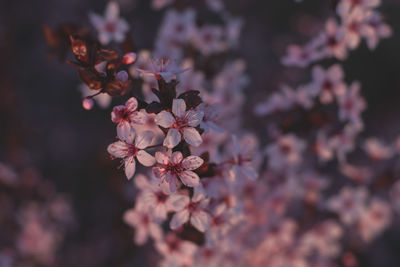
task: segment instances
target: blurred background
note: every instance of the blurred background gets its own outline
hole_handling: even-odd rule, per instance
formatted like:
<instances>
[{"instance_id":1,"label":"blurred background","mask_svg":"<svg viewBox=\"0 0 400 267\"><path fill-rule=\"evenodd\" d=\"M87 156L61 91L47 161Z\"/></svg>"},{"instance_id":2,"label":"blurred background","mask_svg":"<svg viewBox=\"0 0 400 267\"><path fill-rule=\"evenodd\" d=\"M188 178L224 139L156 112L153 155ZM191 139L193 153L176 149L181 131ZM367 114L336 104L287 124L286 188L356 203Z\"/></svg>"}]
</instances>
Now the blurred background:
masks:
<instances>
[{"instance_id":1,"label":"blurred background","mask_svg":"<svg viewBox=\"0 0 400 267\"><path fill-rule=\"evenodd\" d=\"M0 0L0 160L21 168L27 164L33 164L45 179L51 180L58 191L69 195L75 211L76 227L68 236L59 256L63 266L144 266L144 261L151 267L156 260L148 245L136 248L132 241L132 230L122 222L121 218L124 211L133 205L134 184L126 180L122 172L114 170L117 163L110 160L105 147L115 139L115 129L110 119L110 109L85 111L81 106L81 93L77 88L80 82L75 69L54 58L49 59L42 31L42 23L54 27L61 23L69 22L89 27L88 12L92 11L102 14L107 1L99 0ZM246 106L250 115L253 104L279 88L279 84L297 85L309 79L309 71L280 66L280 57L284 55L286 46L291 43L303 43L320 30L333 5L330 0L305 0L297 5L291 0L228 0L226 4L231 13L246 20L238 53L247 63L247 70L252 82L247 89L248 97ZM400 48L400 0L384 0L380 10L387 16L387 23L392 26L394 34L392 38L382 41L377 50L370 52L364 44L350 55L344 66L348 81L359 80L362 84L362 92L370 106L364 114L366 126L365 136L378 135L388 140L396 139L400 130ZM138 49L153 47L156 33L164 12L151 10L149 0L120 0L121 14L131 25ZM400 233L390 229L364 254L360 256L361 266L400 266ZM248 121L246 127L253 128L260 124Z\"/></svg>"}]
</instances>

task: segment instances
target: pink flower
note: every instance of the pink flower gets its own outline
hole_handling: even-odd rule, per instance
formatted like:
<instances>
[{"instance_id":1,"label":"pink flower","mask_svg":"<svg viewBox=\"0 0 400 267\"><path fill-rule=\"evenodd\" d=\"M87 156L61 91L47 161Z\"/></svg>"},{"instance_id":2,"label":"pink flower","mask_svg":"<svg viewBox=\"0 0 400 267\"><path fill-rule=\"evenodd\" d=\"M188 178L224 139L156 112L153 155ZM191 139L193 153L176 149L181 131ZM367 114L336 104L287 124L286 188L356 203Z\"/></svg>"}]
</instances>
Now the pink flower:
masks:
<instances>
[{"instance_id":1,"label":"pink flower","mask_svg":"<svg viewBox=\"0 0 400 267\"><path fill-rule=\"evenodd\" d=\"M195 187L193 196L191 199L186 195L175 194L171 196L171 203L173 208L176 212L170 221L170 225L171 229L176 230L181 226L188 221L198 230L201 232L205 232L206 229L208 229L210 222L210 215L206 212L209 201L210 200L206 198L203 190Z\"/></svg>"},{"instance_id":2,"label":"pink flower","mask_svg":"<svg viewBox=\"0 0 400 267\"><path fill-rule=\"evenodd\" d=\"M154 221L149 212L142 209L134 208L136 209L131 209L125 212L123 218L125 222L136 229L135 238L135 243L139 245L143 245L147 240L150 235L154 240L160 240L162 237L162 230L160 226L156 223Z\"/></svg>"},{"instance_id":3,"label":"pink flower","mask_svg":"<svg viewBox=\"0 0 400 267\"><path fill-rule=\"evenodd\" d=\"M142 76L146 77L147 76L153 76L157 79L161 79L162 77L165 81L169 82L173 79L177 79L178 75L189 70L190 69L181 69L177 67L175 63L168 60L161 59L156 61L151 61L150 59L150 64L148 64L149 69L138 69Z\"/></svg>"},{"instance_id":4,"label":"pink flower","mask_svg":"<svg viewBox=\"0 0 400 267\"><path fill-rule=\"evenodd\" d=\"M258 145L257 139L253 136L248 135L243 138L239 142L235 136L232 137L233 144L232 148L233 148L232 158L230 162L232 166L230 171L230 175L233 180L239 181L239 179L247 178L248 179L254 180L259 176L254 165L253 156L254 152Z\"/></svg>"},{"instance_id":5,"label":"pink flower","mask_svg":"<svg viewBox=\"0 0 400 267\"><path fill-rule=\"evenodd\" d=\"M342 120L348 120L354 123L358 123L361 122L361 114L366 108L366 103L364 99L360 95L360 83L354 82L346 92L338 97L338 101L340 109L339 112L339 118Z\"/></svg>"},{"instance_id":6,"label":"pink flower","mask_svg":"<svg viewBox=\"0 0 400 267\"><path fill-rule=\"evenodd\" d=\"M365 202L367 198L368 194L366 189L362 187L355 189L348 187L344 187L337 196L333 197L327 201L327 205L328 209L338 213L342 222L346 224L353 224L358 221L363 212L365 208Z\"/></svg>"},{"instance_id":7,"label":"pink flower","mask_svg":"<svg viewBox=\"0 0 400 267\"><path fill-rule=\"evenodd\" d=\"M358 1L350 0L341 0L338 5L337 8L337 13L341 16L343 17L347 15L352 10L357 8L365 11L379 6L381 4L381 0L356 0Z\"/></svg>"},{"instance_id":8,"label":"pink flower","mask_svg":"<svg viewBox=\"0 0 400 267\"><path fill-rule=\"evenodd\" d=\"M170 156L162 152L156 152L156 160L159 164L152 169L153 173L156 178L160 179L162 184L167 185L166 190L172 192L176 191L179 186L178 179L185 185L191 187L195 187L199 185L199 176L192 171L198 168L203 164L203 160L199 157L195 156L190 156L183 159L182 152L175 152Z\"/></svg>"},{"instance_id":9,"label":"pink flower","mask_svg":"<svg viewBox=\"0 0 400 267\"><path fill-rule=\"evenodd\" d=\"M187 143L195 147L199 146L203 142L199 133L194 127L198 126L203 119L204 113L201 111L192 110L186 111L186 105L184 99L174 99L172 107L172 114L166 111L162 111L158 113L154 121L159 125L164 128L169 128L166 138L164 140L163 145L169 148L173 148L179 144L182 139L182 135Z\"/></svg>"},{"instance_id":10,"label":"pink flower","mask_svg":"<svg viewBox=\"0 0 400 267\"><path fill-rule=\"evenodd\" d=\"M383 19L381 14L375 11L369 11L367 15L367 22L372 29L372 31L368 31L365 35L366 40L368 46L370 50L374 50L377 46L379 42L379 40L384 38L388 38L392 35L392 31L391 27L383 22Z\"/></svg>"},{"instance_id":11,"label":"pink flower","mask_svg":"<svg viewBox=\"0 0 400 267\"><path fill-rule=\"evenodd\" d=\"M138 174L134 179L135 184L141 191L137 198L136 205L144 207L148 210L151 210L153 215L155 219L159 219L164 220L167 218L167 213L173 210L171 204L171 200L170 196L164 193L160 187L156 184L149 181L144 175Z\"/></svg>"},{"instance_id":12,"label":"pink flower","mask_svg":"<svg viewBox=\"0 0 400 267\"><path fill-rule=\"evenodd\" d=\"M187 241L181 239L174 234L170 232L165 236L164 240L156 242L155 246L158 252L167 258L172 258L181 261L192 258L197 249L197 247L194 243Z\"/></svg>"},{"instance_id":13,"label":"pink flower","mask_svg":"<svg viewBox=\"0 0 400 267\"><path fill-rule=\"evenodd\" d=\"M388 227L391 222L392 218L392 212L388 203L377 198L373 198L370 203L367 209L365 209L363 213L360 221L358 225L361 236L366 242L372 241L375 237Z\"/></svg>"},{"instance_id":14,"label":"pink flower","mask_svg":"<svg viewBox=\"0 0 400 267\"><path fill-rule=\"evenodd\" d=\"M313 83L310 89L310 93L315 96L319 96L321 102L325 104L330 103L334 101L334 97L343 95L346 91L346 85L343 80L344 76L344 73L340 65L336 64L326 70L319 66L315 66L312 71L313 79Z\"/></svg>"},{"instance_id":15,"label":"pink flower","mask_svg":"<svg viewBox=\"0 0 400 267\"><path fill-rule=\"evenodd\" d=\"M146 120L146 114L143 112L137 111L138 103L136 98L132 97L126 101L125 105L120 105L113 108L111 115L111 119L117 126L117 133L119 137L127 138L131 131L133 124L144 124Z\"/></svg>"},{"instance_id":16,"label":"pink flower","mask_svg":"<svg viewBox=\"0 0 400 267\"><path fill-rule=\"evenodd\" d=\"M288 134L279 138L276 143L272 144L267 147L266 152L268 156L268 163L270 168L274 170L283 170L284 168L296 166L302 161L302 153L306 147L306 143L292 134Z\"/></svg>"},{"instance_id":17,"label":"pink flower","mask_svg":"<svg viewBox=\"0 0 400 267\"><path fill-rule=\"evenodd\" d=\"M225 50L226 46L222 40L223 34L223 27L211 25L207 25L200 28L195 29L192 34L192 42L193 46L199 50L203 55L208 55Z\"/></svg>"},{"instance_id":18,"label":"pink flower","mask_svg":"<svg viewBox=\"0 0 400 267\"><path fill-rule=\"evenodd\" d=\"M142 149L144 149L151 144L153 137L153 133L149 131L143 132L137 135L135 140L135 133L132 129L130 133L127 137L123 136L119 136L119 141L113 143L108 146L107 151L114 157L123 159L125 166L125 173L128 179L131 179L135 172L136 167L135 158L143 165L148 167L154 165L155 161L155 158Z\"/></svg>"},{"instance_id":19,"label":"pink flower","mask_svg":"<svg viewBox=\"0 0 400 267\"><path fill-rule=\"evenodd\" d=\"M119 6L115 1L111 1L107 6L105 11L104 18L102 16L92 13L88 14L91 22L98 32L98 37L100 42L104 45L106 45L113 40L119 43L125 39L125 33L129 30L129 26L127 22L123 19L119 19Z\"/></svg>"},{"instance_id":20,"label":"pink flower","mask_svg":"<svg viewBox=\"0 0 400 267\"><path fill-rule=\"evenodd\" d=\"M329 19L326 23L325 28L325 32L320 35L321 40L324 44L324 52L327 56L331 56L335 57L340 60L344 60L347 56L348 53L345 41L345 33L343 28L338 25L337 21L333 19Z\"/></svg>"},{"instance_id":21,"label":"pink flower","mask_svg":"<svg viewBox=\"0 0 400 267\"><path fill-rule=\"evenodd\" d=\"M377 161L383 160L391 158L394 154L395 152L393 148L388 145L384 144L385 143L377 138L370 138L365 141L363 148L371 159Z\"/></svg>"}]
</instances>

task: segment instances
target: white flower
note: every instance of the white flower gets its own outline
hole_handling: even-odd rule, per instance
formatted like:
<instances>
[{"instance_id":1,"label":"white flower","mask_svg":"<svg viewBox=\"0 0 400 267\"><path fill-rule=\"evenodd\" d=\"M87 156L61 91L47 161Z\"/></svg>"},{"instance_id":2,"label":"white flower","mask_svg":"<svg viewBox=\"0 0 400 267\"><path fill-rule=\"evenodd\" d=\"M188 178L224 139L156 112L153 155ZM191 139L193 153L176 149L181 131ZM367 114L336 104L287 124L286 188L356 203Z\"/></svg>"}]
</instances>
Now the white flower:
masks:
<instances>
[{"instance_id":1,"label":"white flower","mask_svg":"<svg viewBox=\"0 0 400 267\"><path fill-rule=\"evenodd\" d=\"M192 110L186 111L186 105L184 99L173 99L172 114L166 111L162 111L158 113L154 121L159 125L164 128L169 128L166 138L164 140L163 145L169 148L173 148L179 144L182 139L182 134L185 141L190 145L197 147L202 143L202 139L198 131L194 127L198 126L202 120L204 115L203 111L198 111Z\"/></svg>"},{"instance_id":2,"label":"white flower","mask_svg":"<svg viewBox=\"0 0 400 267\"><path fill-rule=\"evenodd\" d=\"M151 144L153 137L153 133L149 131L145 131L137 135L135 140L135 133L132 129L130 133L127 137L123 136L119 136L119 141L113 143L108 146L107 150L113 157L120 158L124 160L125 168L125 173L128 179L132 178L135 172L136 167L135 156L142 165L149 167L155 164L155 158L142 149L144 149Z\"/></svg>"},{"instance_id":3,"label":"white flower","mask_svg":"<svg viewBox=\"0 0 400 267\"><path fill-rule=\"evenodd\" d=\"M123 19L119 17L119 5L114 1L110 1L107 6L103 17L94 13L90 13L89 16L91 22L98 32L98 37L100 42L104 45L106 45L113 40L119 43L123 41L126 33L129 29L128 23Z\"/></svg>"}]
</instances>

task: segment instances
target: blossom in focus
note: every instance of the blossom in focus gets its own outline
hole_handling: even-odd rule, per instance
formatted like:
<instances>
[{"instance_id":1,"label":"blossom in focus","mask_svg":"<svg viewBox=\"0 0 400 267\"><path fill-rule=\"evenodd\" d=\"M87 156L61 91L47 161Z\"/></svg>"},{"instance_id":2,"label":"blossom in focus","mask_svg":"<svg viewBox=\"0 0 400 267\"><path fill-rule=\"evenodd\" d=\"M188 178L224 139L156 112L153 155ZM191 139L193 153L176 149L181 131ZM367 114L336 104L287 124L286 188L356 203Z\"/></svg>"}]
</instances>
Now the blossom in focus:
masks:
<instances>
[{"instance_id":1,"label":"blossom in focus","mask_svg":"<svg viewBox=\"0 0 400 267\"><path fill-rule=\"evenodd\" d=\"M117 132L118 136L126 138L130 134L132 127L133 129L133 124L144 124L146 120L146 113L137 110L138 106L138 102L137 102L136 98L132 97L126 101L124 105L115 106L111 114L111 119L117 126Z\"/></svg>"},{"instance_id":2,"label":"blossom in focus","mask_svg":"<svg viewBox=\"0 0 400 267\"><path fill-rule=\"evenodd\" d=\"M174 99L172 107L172 114L167 111L162 111L156 115L155 121L158 125L164 128L168 129L167 135L164 140L163 145L169 148L173 148L179 144L182 138L190 145L197 147L202 143L202 139L198 131L194 127L198 126L202 120L204 115L203 111L192 110L186 111L186 102L182 99Z\"/></svg>"},{"instance_id":3,"label":"blossom in focus","mask_svg":"<svg viewBox=\"0 0 400 267\"><path fill-rule=\"evenodd\" d=\"M155 157L158 164L152 168L153 173L157 179L160 179L160 184L165 188L166 192L175 192L179 185L178 178L186 186L190 187L194 187L198 186L200 181L199 177L193 170L199 168L203 163L203 159L197 156L191 156L184 158L183 157L181 152L173 152L171 156L167 155L166 153L160 152L156 152Z\"/></svg>"},{"instance_id":4,"label":"blossom in focus","mask_svg":"<svg viewBox=\"0 0 400 267\"><path fill-rule=\"evenodd\" d=\"M155 161L154 157L152 156L144 150L147 147L151 144L153 137L153 133L149 131L145 131L136 135L136 137L133 128L128 136L119 136L119 141L113 143L108 146L107 151L114 157L123 159L125 167L125 173L128 179L131 179L135 173L136 167L135 157L143 165L148 167L154 165Z\"/></svg>"},{"instance_id":5,"label":"blossom in focus","mask_svg":"<svg viewBox=\"0 0 400 267\"><path fill-rule=\"evenodd\" d=\"M114 1L110 1L107 6L103 17L99 15L94 13L90 13L89 16L91 22L98 32L98 37L100 42L104 45L106 45L112 41L118 42L118 43L122 42L125 38L125 33L129 30L129 26L127 22L123 19L119 17L119 5Z\"/></svg>"}]
</instances>

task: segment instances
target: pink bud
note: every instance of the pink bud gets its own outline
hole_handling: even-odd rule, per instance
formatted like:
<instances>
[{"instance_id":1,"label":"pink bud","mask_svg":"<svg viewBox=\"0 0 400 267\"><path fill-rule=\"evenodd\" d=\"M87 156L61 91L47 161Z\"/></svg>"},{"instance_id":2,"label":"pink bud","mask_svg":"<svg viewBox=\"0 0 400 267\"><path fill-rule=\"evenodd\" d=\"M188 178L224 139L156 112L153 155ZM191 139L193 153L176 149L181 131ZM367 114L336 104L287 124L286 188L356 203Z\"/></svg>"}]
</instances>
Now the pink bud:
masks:
<instances>
[{"instance_id":1,"label":"pink bud","mask_svg":"<svg viewBox=\"0 0 400 267\"><path fill-rule=\"evenodd\" d=\"M117 80L118 80L122 82L127 82L129 77L128 73L126 71L122 70L123 71L119 71L116 76Z\"/></svg>"},{"instance_id":2,"label":"pink bud","mask_svg":"<svg viewBox=\"0 0 400 267\"><path fill-rule=\"evenodd\" d=\"M132 52L128 53L127 53L122 57L121 62L123 64L130 65L128 64L132 64L136 61L137 55L136 57L136 53Z\"/></svg>"},{"instance_id":3,"label":"pink bud","mask_svg":"<svg viewBox=\"0 0 400 267\"><path fill-rule=\"evenodd\" d=\"M83 99L82 103L82 107L86 110L91 110L93 108L94 104L94 100L92 98L88 97L87 97Z\"/></svg>"}]
</instances>

